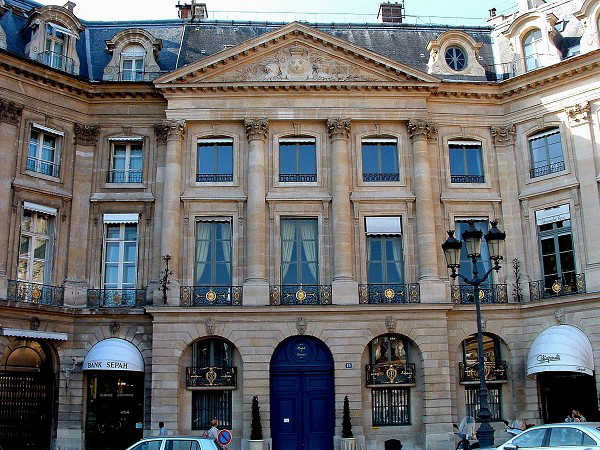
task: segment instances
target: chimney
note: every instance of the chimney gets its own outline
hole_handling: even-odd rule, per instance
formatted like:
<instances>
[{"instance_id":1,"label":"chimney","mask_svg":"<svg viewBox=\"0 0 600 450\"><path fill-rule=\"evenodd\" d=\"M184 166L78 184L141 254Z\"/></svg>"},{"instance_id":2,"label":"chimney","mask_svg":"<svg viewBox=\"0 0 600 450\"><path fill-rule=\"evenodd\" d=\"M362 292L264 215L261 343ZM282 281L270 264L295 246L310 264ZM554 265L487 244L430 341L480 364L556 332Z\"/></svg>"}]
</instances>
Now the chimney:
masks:
<instances>
[{"instance_id":1,"label":"chimney","mask_svg":"<svg viewBox=\"0 0 600 450\"><path fill-rule=\"evenodd\" d=\"M183 19L192 20L199 20L207 18L207 10L206 3L198 3L194 0L192 0L191 4L186 4L181 5L179 1L176 6L179 10L178 14L179 18Z\"/></svg>"},{"instance_id":2,"label":"chimney","mask_svg":"<svg viewBox=\"0 0 600 450\"><path fill-rule=\"evenodd\" d=\"M74 2L70 1L68 1L63 7L70 11L71 12L73 12L74 8L77 5Z\"/></svg>"},{"instance_id":3,"label":"chimney","mask_svg":"<svg viewBox=\"0 0 600 450\"><path fill-rule=\"evenodd\" d=\"M382 23L398 24L402 23L404 15L404 6L403 0L399 3L397 2L393 3L389 2L384 2L380 4L379 12L377 17L381 19Z\"/></svg>"}]
</instances>

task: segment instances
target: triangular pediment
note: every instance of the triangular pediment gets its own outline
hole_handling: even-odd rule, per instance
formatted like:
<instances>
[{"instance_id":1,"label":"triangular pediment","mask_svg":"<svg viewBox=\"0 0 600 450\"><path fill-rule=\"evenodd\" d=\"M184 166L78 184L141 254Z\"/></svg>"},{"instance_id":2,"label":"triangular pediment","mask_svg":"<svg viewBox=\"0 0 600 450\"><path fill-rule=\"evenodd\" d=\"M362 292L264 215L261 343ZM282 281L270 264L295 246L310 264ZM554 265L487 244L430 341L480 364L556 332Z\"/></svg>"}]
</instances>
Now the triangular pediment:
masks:
<instances>
[{"instance_id":1,"label":"triangular pediment","mask_svg":"<svg viewBox=\"0 0 600 450\"><path fill-rule=\"evenodd\" d=\"M400 83L404 82L419 83L436 83L440 80L433 76L395 61L303 24L294 22L279 29L240 44L236 46L178 69L155 80L156 85L169 85L215 83L243 83L300 82L339 83L347 82Z\"/></svg>"}]
</instances>

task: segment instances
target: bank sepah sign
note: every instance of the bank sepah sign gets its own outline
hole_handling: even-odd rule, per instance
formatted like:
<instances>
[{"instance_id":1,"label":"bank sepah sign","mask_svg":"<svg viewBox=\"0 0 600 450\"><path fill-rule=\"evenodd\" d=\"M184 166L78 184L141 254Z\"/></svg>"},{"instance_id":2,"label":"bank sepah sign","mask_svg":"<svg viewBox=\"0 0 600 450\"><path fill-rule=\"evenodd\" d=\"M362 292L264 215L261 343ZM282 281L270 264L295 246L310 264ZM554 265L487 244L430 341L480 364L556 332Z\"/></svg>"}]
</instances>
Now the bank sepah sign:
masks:
<instances>
[{"instance_id":1,"label":"bank sepah sign","mask_svg":"<svg viewBox=\"0 0 600 450\"><path fill-rule=\"evenodd\" d=\"M532 378L536 373L557 371L564 372L573 372L593 375L594 363L591 343L585 334L579 328L568 325L559 325L548 328L538 335L531 346L527 359L527 375Z\"/></svg>"},{"instance_id":2,"label":"bank sepah sign","mask_svg":"<svg viewBox=\"0 0 600 450\"><path fill-rule=\"evenodd\" d=\"M83 363L82 370L115 371L129 371L144 372L144 363L142 355L135 345L123 339L115 338L109 338L99 342L92 347L85 358Z\"/></svg>"}]
</instances>

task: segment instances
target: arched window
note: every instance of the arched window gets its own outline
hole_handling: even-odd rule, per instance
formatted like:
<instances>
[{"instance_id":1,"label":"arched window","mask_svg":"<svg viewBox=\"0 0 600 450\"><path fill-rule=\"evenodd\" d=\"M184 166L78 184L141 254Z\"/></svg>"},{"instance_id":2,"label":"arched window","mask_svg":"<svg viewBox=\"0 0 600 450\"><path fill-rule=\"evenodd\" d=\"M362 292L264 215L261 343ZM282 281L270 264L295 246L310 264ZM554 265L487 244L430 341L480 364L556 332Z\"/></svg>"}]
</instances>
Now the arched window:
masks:
<instances>
[{"instance_id":1,"label":"arched window","mask_svg":"<svg viewBox=\"0 0 600 450\"><path fill-rule=\"evenodd\" d=\"M456 71L462 71L467 65L467 59L466 52L459 47L455 46L451 46L446 49L445 56L445 60L450 68Z\"/></svg>"},{"instance_id":2,"label":"arched window","mask_svg":"<svg viewBox=\"0 0 600 450\"><path fill-rule=\"evenodd\" d=\"M523 40L523 53L526 71L530 71L542 66L541 65L540 54L540 50L542 38L542 34L540 29L534 29L526 34Z\"/></svg>"},{"instance_id":3,"label":"arched window","mask_svg":"<svg viewBox=\"0 0 600 450\"><path fill-rule=\"evenodd\" d=\"M121 80L126 81L143 81L144 77L144 61L146 54L145 48L139 44L130 44L124 48L121 54Z\"/></svg>"}]
</instances>

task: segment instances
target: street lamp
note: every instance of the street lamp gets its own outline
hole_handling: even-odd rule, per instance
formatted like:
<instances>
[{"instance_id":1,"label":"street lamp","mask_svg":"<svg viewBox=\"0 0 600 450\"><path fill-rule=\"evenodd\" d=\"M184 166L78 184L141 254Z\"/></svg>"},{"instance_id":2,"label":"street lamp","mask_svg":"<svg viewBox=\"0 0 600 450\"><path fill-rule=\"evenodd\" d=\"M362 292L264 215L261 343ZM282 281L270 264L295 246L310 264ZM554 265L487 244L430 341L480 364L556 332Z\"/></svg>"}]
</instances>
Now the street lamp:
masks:
<instances>
[{"instance_id":1,"label":"street lamp","mask_svg":"<svg viewBox=\"0 0 600 450\"><path fill-rule=\"evenodd\" d=\"M479 287L488 277L494 269L497 273L501 267L499 263L503 257L506 234L497 228L497 221L491 221L492 227L485 235L490 257L494 264L480 279L478 275L477 260L481 255L482 231L475 229L474 221L468 220L468 226L463 232L461 236L469 258L472 262L472 278L468 278L457 272L460 265L460 254L463 243L455 238L453 230L448 231L448 238L442 245L448 268L452 271L450 276L455 280L458 276L467 284L473 286L473 292L477 318L477 336L479 379L480 384L479 397L480 407L477 417L481 424L476 434L481 447L494 447L494 429L490 426L491 413L488 406L488 393L486 385L484 366L483 343L479 293Z\"/></svg>"}]
</instances>

